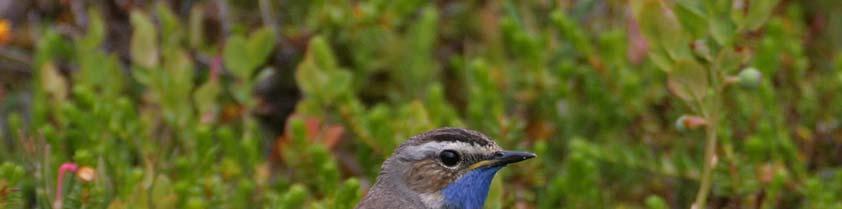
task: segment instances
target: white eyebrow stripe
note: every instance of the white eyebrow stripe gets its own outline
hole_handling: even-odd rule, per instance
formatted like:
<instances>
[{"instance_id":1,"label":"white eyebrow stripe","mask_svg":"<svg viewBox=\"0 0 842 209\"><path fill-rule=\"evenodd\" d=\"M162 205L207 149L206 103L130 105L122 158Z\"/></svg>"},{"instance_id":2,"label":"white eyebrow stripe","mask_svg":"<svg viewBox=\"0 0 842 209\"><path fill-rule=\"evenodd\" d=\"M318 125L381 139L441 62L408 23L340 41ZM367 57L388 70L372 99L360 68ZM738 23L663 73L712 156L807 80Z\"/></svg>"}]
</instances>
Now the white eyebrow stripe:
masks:
<instances>
[{"instance_id":1,"label":"white eyebrow stripe","mask_svg":"<svg viewBox=\"0 0 842 209\"><path fill-rule=\"evenodd\" d=\"M467 154L479 153L486 152L493 152L492 147L488 146L484 146L474 145L470 143L459 141L433 141L422 144L406 147L407 154L404 156L414 160L419 160L424 158L431 153L436 153L441 150L445 150L448 149L460 151L460 153Z\"/></svg>"}]
</instances>

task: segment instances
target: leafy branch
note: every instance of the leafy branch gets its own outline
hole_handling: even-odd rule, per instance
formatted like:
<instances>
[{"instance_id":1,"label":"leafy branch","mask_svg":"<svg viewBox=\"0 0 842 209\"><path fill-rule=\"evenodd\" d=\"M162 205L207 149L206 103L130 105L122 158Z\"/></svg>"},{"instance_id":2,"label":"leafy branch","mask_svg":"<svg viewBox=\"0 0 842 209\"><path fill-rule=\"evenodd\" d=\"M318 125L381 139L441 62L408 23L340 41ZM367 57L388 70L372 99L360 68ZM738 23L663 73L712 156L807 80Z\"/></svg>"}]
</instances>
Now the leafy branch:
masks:
<instances>
[{"instance_id":1,"label":"leafy branch","mask_svg":"<svg viewBox=\"0 0 842 209\"><path fill-rule=\"evenodd\" d=\"M724 76L729 72L733 72L749 60L750 56L738 47L748 43L738 43L743 40L739 34L757 30L765 21L778 1L752 1L749 8L740 8L730 1L706 1L702 3L690 1L678 1L673 3L651 0L639 2L633 5L636 16L640 22L645 36L652 47L649 53L650 59L655 65L667 73L668 77L667 83L670 91L689 106L693 114L702 116L684 115L675 123L679 130L695 129L703 126L705 135L703 163L699 187L691 209L704 209L713 183L712 177L717 161L717 136L720 129L720 120L725 111L722 107L724 92L729 84L739 83L743 87L756 87L760 81L760 73L753 68L747 68L734 77Z\"/></svg>"}]
</instances>

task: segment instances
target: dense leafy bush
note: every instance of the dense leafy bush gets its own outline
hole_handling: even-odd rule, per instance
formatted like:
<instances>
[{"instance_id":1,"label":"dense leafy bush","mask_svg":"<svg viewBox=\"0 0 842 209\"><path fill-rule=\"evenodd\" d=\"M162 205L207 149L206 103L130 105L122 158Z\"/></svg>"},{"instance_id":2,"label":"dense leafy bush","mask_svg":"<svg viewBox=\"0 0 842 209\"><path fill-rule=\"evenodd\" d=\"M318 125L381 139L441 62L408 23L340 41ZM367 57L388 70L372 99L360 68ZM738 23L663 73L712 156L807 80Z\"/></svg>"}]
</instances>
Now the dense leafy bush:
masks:
<instances>
[{"instance_id":1,"label":"dense leafy bush","mask_svg":"<svg viewBox=\"0 0 842 209\"><path fill-rule=\"evenodd\" d=\"M3 117L0 174L0 208L352 208L376 176L382 161L407 137L438 127L455 126L477 129L496 139L503 147L537 152L538 158L503 170L494 181L486 208L795 208L842 208L842 126L842 57L839 39L842 5L835 1L720 0L562 1L267 1L185 1L177 3L98 0L24 4L42 19L15 24L11 31L0 29L0 43L10 50L21 49L28 74L21 80L0 79L0 113Z\"/></svg>"}]
</instances>

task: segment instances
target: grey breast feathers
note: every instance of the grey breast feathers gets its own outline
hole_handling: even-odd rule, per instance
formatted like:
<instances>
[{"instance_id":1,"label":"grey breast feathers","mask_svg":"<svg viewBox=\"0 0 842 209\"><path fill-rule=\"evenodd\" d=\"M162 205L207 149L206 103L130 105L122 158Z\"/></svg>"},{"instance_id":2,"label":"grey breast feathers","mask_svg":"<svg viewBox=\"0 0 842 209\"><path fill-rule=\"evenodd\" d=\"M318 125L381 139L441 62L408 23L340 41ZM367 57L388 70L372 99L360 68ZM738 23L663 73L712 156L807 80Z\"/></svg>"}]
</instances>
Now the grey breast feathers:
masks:
<instances>
[{"instance_id":1,"label":"grey breast feathers","mask_svg":"<svg viewBox=\"0 0 842 209\"><path fill-rule=\"evenodd\" d=\"M408 197L403 197L399 196L398 197L399 193L392 193L385 191L371 191L359 204L356 209L428 209L424 204L417 199Z\"/></svg>"}]
</instances>

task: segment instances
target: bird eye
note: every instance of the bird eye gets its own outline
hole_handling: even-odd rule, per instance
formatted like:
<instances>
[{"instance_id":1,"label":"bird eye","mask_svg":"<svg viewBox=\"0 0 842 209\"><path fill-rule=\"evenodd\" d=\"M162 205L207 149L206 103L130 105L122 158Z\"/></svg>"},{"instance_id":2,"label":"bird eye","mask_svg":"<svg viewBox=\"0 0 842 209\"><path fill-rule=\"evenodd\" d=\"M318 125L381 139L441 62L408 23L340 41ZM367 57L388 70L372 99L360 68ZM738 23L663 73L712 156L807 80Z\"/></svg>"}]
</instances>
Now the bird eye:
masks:
<instances>
[{"instance_id":1,"label":"bird eye","mask_svg":"<svg viewBox=\"0 0 842 209\"><path fill-rule=\"evenodd\" d=\"M439 157L442 163L446 166L454 166L459 163L460 159L460 157L458 153L452 150L445 150L440 153Z\"/></svg>"}]
</instances>

